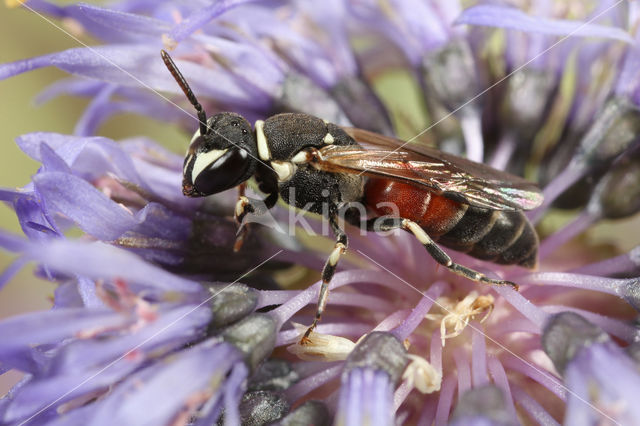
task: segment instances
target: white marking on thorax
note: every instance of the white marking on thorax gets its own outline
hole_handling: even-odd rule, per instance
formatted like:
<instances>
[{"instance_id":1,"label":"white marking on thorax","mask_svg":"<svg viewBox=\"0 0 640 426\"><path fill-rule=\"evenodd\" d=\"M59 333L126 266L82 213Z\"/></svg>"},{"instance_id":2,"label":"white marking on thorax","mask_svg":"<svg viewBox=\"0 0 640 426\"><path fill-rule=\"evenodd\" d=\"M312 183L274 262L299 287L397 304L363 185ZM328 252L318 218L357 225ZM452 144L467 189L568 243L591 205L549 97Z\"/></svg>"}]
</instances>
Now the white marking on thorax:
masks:
<instances>
[{"instance_id":1,"label":"white marking on thorax","mask_svg":"<svg viewBox=\"0 0 640 426\"><path fill-rule=\"evenodd\" d=\"M329 133L327 133L323 140L324 143L327 144L332 144L334 143L334 139L332 135Z\"/></svg>"},{"instance_id":2,"label":"white marking on thorax","mask_svg":"<svg viewBox=\"0 0 640 426\"><path fill-rule=\"evenodd\" d=\"M302 164L307 163L311 160L311 156L309 152L303 150L294 155L291 159L291 162L295 164Z\"/></svg>"},{"instance_id":3,"label":"white marking on thorax","mask_svg":"<svg viewBox=\"0 0 640 426\"><path fill-rule=\"evenodd\" d=\"M271 157L270 149L268 145L267 139L264 133L264 121L258 119L255 123L255 128L257 140L257 145L259 158L264 161L268 161Z\"/></svg>"},{"instance_id":4,"label":"white marking on thorax","mask_svg":"<svg viewBox=\"0 0 640 426\"><path fill-rule=\"evenodd\" d=\"M290 179L297 169L296 165L291 162L287 161L271 161L270 164L273 169L276 173L279 181L286 181Z\"/></svg>"},{"instance_id":5,"label":"white marking on thorax","mask_svg":"<svg viewBox=\"0 0 640 426\"><path fill-rule=\"evenodd\" d=\"M222 150L212 150L207 152L201 153L196 154L196 158L194 164L191 175L191 182L194 183L198 175L209 166L214 162L224 155L229 149L224 149Z\"/></svg>"}]
</instances>

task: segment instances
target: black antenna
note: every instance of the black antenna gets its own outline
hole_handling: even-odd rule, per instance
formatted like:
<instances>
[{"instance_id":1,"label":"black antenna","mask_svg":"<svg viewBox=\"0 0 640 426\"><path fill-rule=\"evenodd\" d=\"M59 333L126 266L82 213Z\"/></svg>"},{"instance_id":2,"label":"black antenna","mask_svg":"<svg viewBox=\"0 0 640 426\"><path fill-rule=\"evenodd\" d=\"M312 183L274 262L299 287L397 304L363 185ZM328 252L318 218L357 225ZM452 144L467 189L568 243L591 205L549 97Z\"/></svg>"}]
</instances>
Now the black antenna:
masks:
<instances>
[{"instance_id":1,"label":"black antenna","mask_svg":"<svg viewBox=\"0 0 640 426\"><path fill-rule=\"evenodd\" d=\"M173 61L170 55L165 50L161 50L161 56L168 69L183 91L189 101L196 109L199 120L200 130L200 134L203 135L210 133L207 124L207 118L206 113L189 86L187 82Z\"/></svg>"}]
</instances>

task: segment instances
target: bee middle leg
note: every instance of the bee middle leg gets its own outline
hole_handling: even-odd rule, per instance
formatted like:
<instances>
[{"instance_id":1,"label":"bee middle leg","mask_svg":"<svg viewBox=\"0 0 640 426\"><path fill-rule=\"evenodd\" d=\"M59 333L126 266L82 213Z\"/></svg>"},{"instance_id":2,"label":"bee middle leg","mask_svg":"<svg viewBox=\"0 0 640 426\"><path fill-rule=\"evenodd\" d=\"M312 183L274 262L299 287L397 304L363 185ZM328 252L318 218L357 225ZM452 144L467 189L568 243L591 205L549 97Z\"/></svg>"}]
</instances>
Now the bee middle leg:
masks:
<instances>
[{"instance_id":1,"label":"bee middle leg","mask_svg":"<svg viewBox=\"0 0 640 426\"><path fill-rule=\"evenodd\" d=\"M511 281L492 279L479 272L459 264L453 262L451 258L441 249L417 223L407 219L392 217L379 217L368 220L365 224L367 230L372 231L387 231L395 229L402 229L413 234L425 248L429 254L435 261L444 266L454 273L473 281L494 285L506 285L518 290L519 286Z\"/></svg>"},{"instance_id":2,"label":"bee middle leg","mask_svg":"<svg viewBox=\"0 0 640 426\"><path fill-rule=\"evenodd\" d=\"M348 239L346 234L343 229L339 226L336 215L329 217L329 222L336 238L334 247L326 262L322 271L322 283L320 288L315 317L312 324L307 330L301 339L299 344L304 344L309 342L309 337L311 333L316 327L326 307L329 293L329 284L334 275L339 260L341 256L346 250L348 246Z\"/></svg>"}]
</instances>

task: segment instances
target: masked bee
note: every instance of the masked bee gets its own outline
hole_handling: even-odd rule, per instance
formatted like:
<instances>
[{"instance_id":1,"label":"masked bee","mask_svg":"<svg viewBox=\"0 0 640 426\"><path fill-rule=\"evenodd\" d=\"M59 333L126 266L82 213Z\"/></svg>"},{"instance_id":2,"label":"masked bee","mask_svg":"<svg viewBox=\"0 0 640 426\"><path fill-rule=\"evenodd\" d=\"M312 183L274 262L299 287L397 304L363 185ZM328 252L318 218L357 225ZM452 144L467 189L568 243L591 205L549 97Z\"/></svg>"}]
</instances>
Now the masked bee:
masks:
<instances>
[{"instance_id":1,"label":"masked bee","mask_svg":"<svg viewBox=\"0 0 640 426\"><path fill-rule=\"evenodd\" d=\"M371 216L362 222L359 217L353 223L374 231L385 231L399 228L412 233L438 263L457 274L477 282L518 287L510 281L495 279L454 262L435 242L477 258L501 264L512 264L533 268L537 264L538 236L523 212L542 204L542 193L533 183L477 163L427 147L406 146L402 141L360 129L341 127L306 114L296 113L277 114L252 126L240 115L228 111L208 117L168 54L162 50L162 58L198 114L200 125L190 144L184 163L183 178L183 194L192 197L208 196L238 186L242 188L249 178L254 177L260 190L267 195L264 201L267 208L273 208L279 197L292 206L325 215L336 237L335 245L322 271L322 282L315 318L302 340L303 344L319 321L327 303L328 287L340 258L348 247L348 238L338 221L339 209L349 203L358 202L366 206ZM251 200L241 194L234 210L239 224L247 213L258 211ZM290 199L291 189L295 189L296 199Z\"/></svg>"}]
</instances>

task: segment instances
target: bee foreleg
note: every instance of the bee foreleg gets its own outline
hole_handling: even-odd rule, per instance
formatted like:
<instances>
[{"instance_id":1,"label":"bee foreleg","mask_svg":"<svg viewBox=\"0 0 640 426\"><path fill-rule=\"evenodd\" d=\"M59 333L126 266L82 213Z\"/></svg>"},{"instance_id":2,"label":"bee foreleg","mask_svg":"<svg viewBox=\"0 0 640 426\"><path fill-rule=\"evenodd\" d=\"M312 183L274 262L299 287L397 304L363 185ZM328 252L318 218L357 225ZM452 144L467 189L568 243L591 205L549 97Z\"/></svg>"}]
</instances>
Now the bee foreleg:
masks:
<instances>
[{"instance_id":1,"label":"bee foreleg","mask_svg":"<svg viewBox=\"0 0 640 426\"><path fill-rule=\"evenodd\" d=\"M425 248L434 260L447 268L451 271L472 281L495 285L508 285L518 291L518 285L510 281L492 279L481 273L474 270L453 262L451 258L441 249L417 223L407 219L392 217L373 218L365 223L367 230L378 231L385 231L400 228L412 233Z\"/></svg>"},{"instance_id":2,"label":"bee foreleg","mask_svg":"<svg viewBox=\"0 0 640 426\"><path fill-rule=\"evenodd\" d=\"M233 250L236 252L240 250L249 232L249 223L244 223L245 218L249 214L259 215L263 214L274 206L278 198L278 192L269 194L266 199L262 200L253 199L249 198L244 195L244 189L243 185L238 186L239 196L234 211L234 218L239 227Z\"/></svg>"},{"instance_id":3,"label":"bee foreleg","mask_svg":"<svg viewBox=\"0 0 640 426\"><path fill-rule=\"evenodd\" d=\"M325 309L327 303L329 292L329 284L334 275L338 262L342 254L346 251L348 244L348 237L338 224L335 216L331 216L329 220L336 238L334 247L322 271L322 283L320 288L315 317L312 324L307 330L299 343L304 344L308 342L310 334L316 327Z\"/></svg>"}]
</instances>

